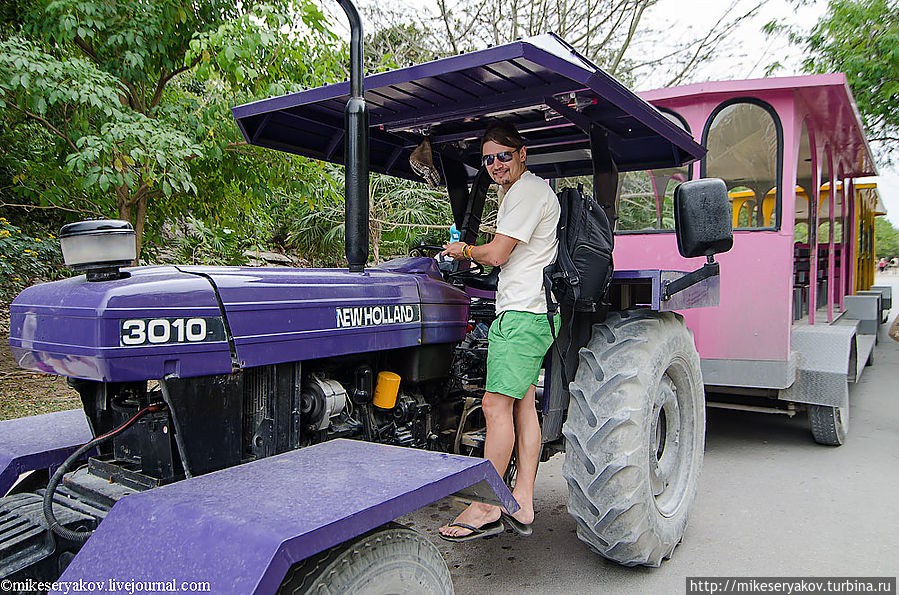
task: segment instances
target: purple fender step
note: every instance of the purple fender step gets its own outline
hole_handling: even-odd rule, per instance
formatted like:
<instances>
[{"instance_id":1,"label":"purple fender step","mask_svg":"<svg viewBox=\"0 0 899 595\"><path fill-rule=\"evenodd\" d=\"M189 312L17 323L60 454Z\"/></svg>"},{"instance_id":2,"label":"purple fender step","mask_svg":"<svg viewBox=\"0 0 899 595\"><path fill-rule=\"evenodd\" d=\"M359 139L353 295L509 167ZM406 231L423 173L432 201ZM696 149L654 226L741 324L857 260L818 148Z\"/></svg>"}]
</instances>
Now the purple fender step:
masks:
<instances>
[{"instance_id":1,"label":"purple fender step","mask_svg":"<svg viewBox=\"0 0 899 595\"><path fill-rule=\"evenodd\" d=\"M274 593L292 564L451 494L465 492L475 498L500 502L513 511L519 508L489 460L341 439L293 451L125 497L116 504L61 577L61 581L107 581L111 576L120 580L183 583L209 581L212 593Z\"/></svg>"},{"instance_id":2,"label":"purple fender step","mask_svg":"<svg viewBox=\"0 0 899 595\"><path fill-rule=\"evenodd\" d=\"M82 409L77 409L10 420L0 421L0 496L4 496L22 473L37 469L45 469L58 466L78 447L92 439L92 434Z\"/></svg>"}]
</instances>

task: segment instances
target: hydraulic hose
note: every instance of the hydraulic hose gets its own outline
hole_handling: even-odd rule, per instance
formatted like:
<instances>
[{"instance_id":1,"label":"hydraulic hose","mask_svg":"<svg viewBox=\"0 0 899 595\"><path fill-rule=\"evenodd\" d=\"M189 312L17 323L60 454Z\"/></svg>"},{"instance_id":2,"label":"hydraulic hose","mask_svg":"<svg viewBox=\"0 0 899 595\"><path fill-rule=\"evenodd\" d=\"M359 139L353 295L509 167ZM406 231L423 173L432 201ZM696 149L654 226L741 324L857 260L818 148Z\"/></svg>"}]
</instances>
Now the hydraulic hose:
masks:
<instances>
[{"instance_id":1,"label":"hydraulic hose","mask_svg":"<svg viewBox=\"0 0 899 595\"><path fill-rule=\"evenodd\" d=\"M61 525L52 510L53 497L58 486L69 467L91 449L117 436L126 430L148 413L160 411L164 408L164 404L153 404L139 411L127 421L118 427L104 435L95 438L79 448L63 462L50 479L45 492L43 502L43 514L51 531L62 538L79 543L85 543L94 531L74 531Z\"/></svg>"}]
</instances>

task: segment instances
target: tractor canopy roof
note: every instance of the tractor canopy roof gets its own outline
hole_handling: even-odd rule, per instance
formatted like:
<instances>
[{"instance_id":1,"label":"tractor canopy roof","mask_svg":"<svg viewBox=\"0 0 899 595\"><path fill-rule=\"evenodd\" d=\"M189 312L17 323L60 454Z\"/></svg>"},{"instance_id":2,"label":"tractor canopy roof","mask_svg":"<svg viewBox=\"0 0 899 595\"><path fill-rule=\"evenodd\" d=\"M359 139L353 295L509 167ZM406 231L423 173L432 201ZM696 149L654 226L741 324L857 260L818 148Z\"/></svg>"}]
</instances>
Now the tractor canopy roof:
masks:
<instances>
[{"instance_id":1,"label":"tractor canopy roof","mask_svg":"<svg viewBox=\"0 0 899 595\"><path fill-rule=\"evenodd\" d=\"M447 158L464 162L470 180L480 167L480 137L489 124L499 119L515 124L527 142L529 169L546 178L592 174L589 128L596 125L607 133L611 155L620 171L676 166L699 159L706 150L666 117L578 53L556 35L547 34L499 46L369 76L364 79L365 98L370 114L370 170L418 181L408 157L427 136L434 151L435 165ZM344 111L350 92L348 81L237 106L232 111L245 138L249 143L340 164L344 161Z\"/></svg>"}]
</instances>

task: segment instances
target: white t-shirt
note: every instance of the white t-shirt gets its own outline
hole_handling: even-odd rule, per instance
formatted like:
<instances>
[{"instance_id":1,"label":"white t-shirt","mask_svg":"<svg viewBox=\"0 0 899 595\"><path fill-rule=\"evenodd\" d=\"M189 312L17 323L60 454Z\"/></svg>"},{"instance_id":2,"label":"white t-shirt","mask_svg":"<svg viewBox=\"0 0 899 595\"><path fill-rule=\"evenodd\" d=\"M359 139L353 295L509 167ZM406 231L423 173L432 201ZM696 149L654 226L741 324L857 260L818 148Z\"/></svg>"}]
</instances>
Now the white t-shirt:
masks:
<instances>
[{"instance_id":1,"label":"white t-shirt","mask_svg":"<svg viewBox=\"0 0 899 595\"><path fill-rule=\"evenodd\" d=\"M496 313L512 310L545 314L547 310L545 295L543 288L543 269L555 259L557 244L556 234L560 211L560 204L554 192L547 182L529 171L525 171L506 193L500 205L497 216L497 233L519 240L499 274L496 298Z\"/></svg>"}]
</instances>

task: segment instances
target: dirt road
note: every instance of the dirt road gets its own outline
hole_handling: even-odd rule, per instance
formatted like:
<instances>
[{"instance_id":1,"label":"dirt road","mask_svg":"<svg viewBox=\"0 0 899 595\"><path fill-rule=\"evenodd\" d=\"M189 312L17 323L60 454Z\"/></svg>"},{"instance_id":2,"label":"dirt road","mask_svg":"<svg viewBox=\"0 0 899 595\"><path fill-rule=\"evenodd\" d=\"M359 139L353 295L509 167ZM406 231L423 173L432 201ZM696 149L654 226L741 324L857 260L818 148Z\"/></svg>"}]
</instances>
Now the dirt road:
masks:
<instances>
[{"instance_id":1,"label":"dirt road","mask_svg":"<svg viewBox=\"0 0 899 595\"><path fill-rule=\"evenodd\" d=\"M458 594L684 593L687 576L896 576L899 564L899 343L887 338L887 325L882 326L874 366L867 368L860 382L850 387L850 434L845 446L827 447L813 443L804 412L791 419L781 415L714 410L708 412L706 455L700 488L684 541L659 569L622 567L599 558L576 538L574 521L566 512L567 490L561 471L563 454L540 466L536 496L538 513L533 536L524 539L508 531L499 537L453 545L438 539L435 529L458 513L446 499L403 519L428 535L446 557ZM899 276L887 275L877 281L893 284L893 295L899 298Z\"/></svg>"}]
</instances>

